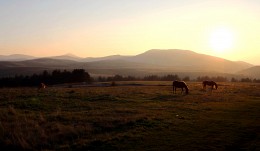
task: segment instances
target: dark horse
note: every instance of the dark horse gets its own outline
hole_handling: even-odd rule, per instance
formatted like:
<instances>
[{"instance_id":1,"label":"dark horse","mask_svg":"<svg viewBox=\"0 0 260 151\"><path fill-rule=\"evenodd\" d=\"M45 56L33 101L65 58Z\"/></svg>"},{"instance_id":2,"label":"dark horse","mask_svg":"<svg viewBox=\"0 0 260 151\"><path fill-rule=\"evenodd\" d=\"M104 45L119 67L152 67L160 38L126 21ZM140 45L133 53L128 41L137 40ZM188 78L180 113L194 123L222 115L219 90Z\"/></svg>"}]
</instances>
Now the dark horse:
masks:
<instances>
[{"instance_id":1,"label":"dark horse","mask_svg":"<svg viewBox=\"0 0 260 151\"><path fill-rule=\"evenodd\" d=\"M177 80L173 81L172 85L173 87L173 93L176 93L176 88L181 88L182 89L181 93L183 93L183 88L185 88L186 92L187 95L189 92L189 90L187 84L183 81L175 81Z\"/></svg>"},{"instance_id":2,"label":"dark horse","mask_svg":"<svg viewBox=\"0 0 260 151\"><path fill-rule=\"evenodd\" d=\"M218 88L218 84L217 86L216 82L212 81L203 81L202 85L203 83L203 89L205 90L206 89L206 85L211 86L212 90L214 87L214 85L216 90Z\"/></svg>"}]
</instances>

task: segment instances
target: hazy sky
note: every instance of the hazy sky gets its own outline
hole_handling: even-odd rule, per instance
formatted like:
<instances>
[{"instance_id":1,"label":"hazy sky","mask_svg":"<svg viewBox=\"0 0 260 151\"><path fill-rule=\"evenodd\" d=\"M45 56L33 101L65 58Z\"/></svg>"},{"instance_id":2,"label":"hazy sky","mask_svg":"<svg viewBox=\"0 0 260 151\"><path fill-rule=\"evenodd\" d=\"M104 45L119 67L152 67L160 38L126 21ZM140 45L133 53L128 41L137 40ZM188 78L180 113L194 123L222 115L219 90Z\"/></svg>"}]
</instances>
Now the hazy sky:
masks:
<instances>
[{"instance_id":1,"label":"hazy sky","mask_svg":"<svg viewBox=\"0 0 260 151\"><path fill-rule=\"evenodd\" d=\"M61 55L67 53L71 53L83 57L94 57L112 55L118 54L123 55L134 55L142 53L150 49L180 49L191 50L200 53L217 56L231 60L240 60L255 64L260 64L260 0L0 0L0 55L19 54L24 54L36 56L44 56Z\"/></svg>"}]
</instances>

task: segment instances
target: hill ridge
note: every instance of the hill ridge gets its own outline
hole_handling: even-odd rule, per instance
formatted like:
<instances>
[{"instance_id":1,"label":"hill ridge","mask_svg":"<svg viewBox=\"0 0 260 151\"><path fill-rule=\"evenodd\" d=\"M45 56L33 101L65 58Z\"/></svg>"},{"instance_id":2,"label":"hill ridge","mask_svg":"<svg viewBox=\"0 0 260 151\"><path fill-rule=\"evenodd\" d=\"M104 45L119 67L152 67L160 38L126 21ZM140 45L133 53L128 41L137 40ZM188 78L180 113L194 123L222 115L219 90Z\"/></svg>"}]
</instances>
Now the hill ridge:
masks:
<instances>
[{"instance_id":1,"label":"hill ridge","mask_svg":"<svg viewBox=\"0 0 260 151\"><path fill-rule=\"evenodd\" d=\"M140 72L143 73L156 73L163 72L167 73L178 72L194 72L201 71L205 72L228 73L234 73L238 74L238 72L244 70L248 68L253 67L253 65L245 62L239 61L232 61L225 59L213 56L198 53L190 50L170 49L152 49L143 53L133 56L128 56L114 55L102 57L92 58L82 58L78 59L69 57L65 54L66 57L62 58L63 57L54 58L56 57L45 57L39 58L23 61L1 61L0 66L0 70L4 73L9 72L11 69L13 74L18 72L13 71L16 66L16 68L23 67L39 67L49 69L60 68L64 69L79 68L83 68L95 74L97 73L104 74L114 74L127 73L131 74L131 72L136 73Z\"/></svg>"}]
</instances>

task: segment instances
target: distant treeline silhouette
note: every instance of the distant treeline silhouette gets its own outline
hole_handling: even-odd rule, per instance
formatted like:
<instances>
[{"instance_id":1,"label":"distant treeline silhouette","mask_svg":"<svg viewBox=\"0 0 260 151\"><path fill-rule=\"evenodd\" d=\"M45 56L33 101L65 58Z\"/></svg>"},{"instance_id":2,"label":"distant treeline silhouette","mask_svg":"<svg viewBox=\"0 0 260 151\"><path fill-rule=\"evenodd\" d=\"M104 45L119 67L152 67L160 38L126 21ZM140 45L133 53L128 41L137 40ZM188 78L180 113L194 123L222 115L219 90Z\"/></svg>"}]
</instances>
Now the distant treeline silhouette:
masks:
<instances>
[{"instance_id":1,"label":"distant treeline silhouette","mask_svg":"<svg viewBox=\"0 0 260 151\"><path fill-rule=\"evenodd\" d=\"M239 81L244 82L249 82L260 83L260 79L253 79L247 78L243 78Z\"/></svg>"},{"instance_id":2,"label":"distant treeline silhouette","mask_svg":"<svg viewBox=\"0 0 260 151\"><path fill-rule=\"evenodd\" d=\"M260 79L256 79L244 78L238 79L234 78L234 77L229 80L227 77L219 76L215 76L211 77L207 76L200 76L195 79L190 79L189 75L182 78L175 74L176 75L172 75L170 74L168 75L162 76L154 75L150 75L142 77L127 76L117 75L106 77L104 77L100 76L95 79L95 81L100 82L119 81L175 81L173 80L181 81L179 80L188 81L195 81L199 82L206 81L225 82L229 82L227 81L234 82L256 82L260 83Z\"/></svg>"},{"instance_id":3,"label":"distant treeline silhouette","mask_svg":"<svg viewBox=\"0 0 260 151\"><path fill-rule=\"evenodd\" d=\"M34 74L30 76L17 75L13 77L9 77L1 78L0 81L0 87L9 87L28 86L37 86L42 82L49 85L66 83L83 82L90 82L91 80L91 78L88 72L87 72L83 69L75 69L71 71L63 70L63 71L56 69L49 73L49 72L45 70L40 74Z\"/></svg>"},{"instance_id":4,"label":"distant treeline silhouette","mask_svg":"<svg viewBox=\"0 0 260 151\"><path fill-rule=\"evenodd\" d=\"M222 82L226 82L229 80L225 77L219 76L214 77L204 76L199 76L199 78L198 76L196 81L200 82L205 81L211 81Z\"/></svg>"},{"instance_id":5,"label":"distant treeline silhouette","mask_svg":"<svg viewBox=\"0 0 260 151\"><path fill-rule=\"evenodd\" d=\"M104 77L99 76L97 79L96 77L96 81L100 82L115 81L166 81L179 80L183 80L177 75L170 75L162 76L154 75L150 75L142 77L126 76L118 75L114 75L116 76ZM190 80L189 77L186 77L182 79L185 79L185 81L189 81Z\"/></svg>"},{"instance_id":6,"label":"distant treeline silhouette","mask_svg":"<svg viewBox=\"0 0 260 151\"><path fill-rule=\"evenodd\" d=\"M196 79L191 80L189 76L186 76L182 78L175 74L176 75L168 74L170 75L161 76L155 75L151 75L145 76L141 78L140 77L128 76L117 75L108 77L99 77L95 80L99 82L114 81L175 81L173 80L182 81L180 80L187 81L197 81L202 82L200 81L210 80L218 82L225 82L229 80L225 77L217 76L218 77L213 77L203 76L199 77Z\"/></svg>"},{"instance_id":7,"label":"distant treeline silhouette","mask_svg":"<svg viewBox=\"0 0 260 151\"><path fill-rule=\"evenodd\" d=\"M212 81L221 82L225 82L229 81L226 77L220 76L213 77L205 76L200 76L195 79L191 80L189 76L186 76L182 78L175 74L175 75L170 74L168 75L163 76L153 75L148 75L143 77L127 76L117 75L106 77L108 76L104 77L100 76L94 79L84 69L75 69L71 71L63 70L64 71L57 69L50 72L49 73L46 69L40 74L34 74L30 76L17 75L13 77L8 77L0 78L0 87L8 87L31 86L37 86L42 82L48 85L51 85L67 83L72 83L83 82L90 83L93 81L100 82L123 81L175 81L175 80L179 81L183 80L184 81L195 81L200 82L208 80ZM230 82L256 82L260 83L260 79L257 79L243 78L239 80L234 78L231 78Z\"/></svg>"}]
</instances>

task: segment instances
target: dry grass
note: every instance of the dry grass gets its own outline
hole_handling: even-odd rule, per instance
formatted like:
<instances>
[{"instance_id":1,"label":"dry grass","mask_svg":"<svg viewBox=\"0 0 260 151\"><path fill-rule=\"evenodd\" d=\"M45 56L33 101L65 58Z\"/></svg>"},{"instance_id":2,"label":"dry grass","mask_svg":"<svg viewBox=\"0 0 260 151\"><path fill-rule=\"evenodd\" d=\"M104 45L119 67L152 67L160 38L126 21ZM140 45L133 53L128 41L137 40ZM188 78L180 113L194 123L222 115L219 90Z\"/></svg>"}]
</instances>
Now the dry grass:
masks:
<instances>
[{"instance_id":1,"label":"dry grass","mask_svg":"<svg viewBox=\"0 0 260 151\"><path fill-rule=\"evenodd\" d=\"M50 150L260 150L259 133L260 125L259 120L260 110L260 85L248 83L220 83L219 90L211 90L203 91L201 83L192 82L188 83L190 90L190 95L172 94L171 82L154 82L136 83L130 82L130 85L110 87L59 88L51 87L43 91L38 93L36 88L14 88L10 89L6 88L0 89L0 135L1 149Z\"/></svg>"}]
</instances>

